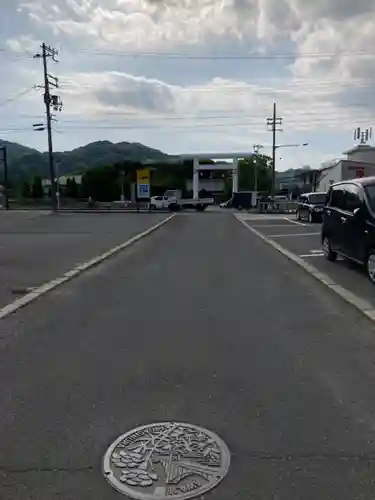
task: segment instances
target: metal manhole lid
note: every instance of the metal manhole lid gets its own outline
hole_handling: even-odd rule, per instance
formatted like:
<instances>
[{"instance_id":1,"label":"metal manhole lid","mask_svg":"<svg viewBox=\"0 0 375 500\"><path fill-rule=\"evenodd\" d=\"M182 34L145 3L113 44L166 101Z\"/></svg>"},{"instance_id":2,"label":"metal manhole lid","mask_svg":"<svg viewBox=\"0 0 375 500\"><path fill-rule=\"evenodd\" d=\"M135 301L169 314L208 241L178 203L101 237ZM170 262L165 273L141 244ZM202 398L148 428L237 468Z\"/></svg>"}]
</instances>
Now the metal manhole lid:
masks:
<instances>
[{"instance_id":1,"label":"metal manhole lid","mask_svg":"<svg viewBox=\"0 0 375 500\"><path fill-rule=\"evenodd\" d=\"M112 443L105 454L103 464L104 474L109 483L120 492L132 498L142 500L163 500L168 499L183 500L199 496L215 487L227 474L230 463L230 452L223 440L212 432L201 427L185 423L173 422L164 422L145 425L134 429L122 435Z\"/></svg>"}]
</instances>

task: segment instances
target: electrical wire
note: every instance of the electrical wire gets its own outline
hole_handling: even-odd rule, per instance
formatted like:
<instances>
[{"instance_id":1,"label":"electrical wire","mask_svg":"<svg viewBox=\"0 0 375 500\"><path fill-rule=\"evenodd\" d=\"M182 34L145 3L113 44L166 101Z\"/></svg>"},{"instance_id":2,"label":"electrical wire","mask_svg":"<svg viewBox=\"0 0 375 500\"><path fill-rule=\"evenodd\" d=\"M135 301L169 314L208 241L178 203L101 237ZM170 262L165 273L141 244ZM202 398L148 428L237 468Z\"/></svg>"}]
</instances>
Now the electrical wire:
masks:
<instances>
[{"instance_id":1,"label":"electrical wire","mask_svg":"<svg viewBox=\"0 0 375 500\"><path fill-rule=\"evenodd\" d=\"M83 48L76 48L76 51L92 55L103 56L140 57L146 57L200 60L258 60L280 59L321 58L330 58L340 56L349 56L353 55L360 56L375 56L375 51L366 49L360 50L339 50L332 52L317 52L273 53L265 54L261 53L243 54L193 54L181 52L143 52L117 51Z\"/></svg>"},{"instance_id":2,"label":"electrical wire","mask_svg":"<svg viewBox=\"0 0 375 500\"><path fill-rule=\"evenodd\" d=\"M324 58L329 58L341 56L375 56L375 51L371 49L341 49L329 52L281 52L261 53L239 54L194 54L187 52L177 52L131 51L113 50L95 49L83 47L75 47L73 52L78 53L88 54L96 56L108 56L160 58L164 58L202 60L257 60L309 58L317 59ZM0 52L9 53L13 55L32 57L31 53L27 51L21 52L15 52L8 48L4 47L0 47Z\"/></svg>"},{"instance_id":3,"label":"electrical wire","mask_svg":"<svg viewBox=\"0 0 375 500\"><path fill-rule=\"evenodd\" d=\"M12 96L1 102L0 103L0 107L4 106L20 98L29 93L36 88L34 86L23 90L19 94Z\"/></svg>"}]
</instances>

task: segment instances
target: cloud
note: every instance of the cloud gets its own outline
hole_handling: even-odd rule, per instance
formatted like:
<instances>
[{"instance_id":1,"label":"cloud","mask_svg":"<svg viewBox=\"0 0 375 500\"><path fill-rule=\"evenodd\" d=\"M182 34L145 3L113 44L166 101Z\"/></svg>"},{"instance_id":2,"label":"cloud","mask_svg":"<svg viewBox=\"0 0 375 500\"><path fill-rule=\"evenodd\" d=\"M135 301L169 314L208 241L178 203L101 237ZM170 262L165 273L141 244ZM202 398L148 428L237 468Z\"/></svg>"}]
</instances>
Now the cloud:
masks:
<instances>
[{"instance_id":1,"label":"cloud","mask_svg":"<svg viewBox=\"0 0 375 500\"><path fill-rule=\"evenodd\" d=\"M233 143L240 143L246 135L263 134L264 141L269 141L264 120L271 114L274 100L278 105L278 114L284 118L284 129L295 135L313 134L328 130L349 138L348 131L358 124L372 125L375 117L375 57L375 2L371 0L313 0L153 0L23 0L19 2L20 30L9 36L4 44L15 53L34 52L43 40L61 49L60 65L52 69L61 79L61 92L65 106L59 123L68 130L73 121L120 125L154 126L153 138L162 137L166 130L179 136L188 148L191 141L209 131L214 142L216 129L218 146L226 138ZM13 82L40 83L41 74L30 74L31 64L23 71L12 73ZM128 57L135 53L141 53L139 57Z\"/></svg>"}]
</instances>

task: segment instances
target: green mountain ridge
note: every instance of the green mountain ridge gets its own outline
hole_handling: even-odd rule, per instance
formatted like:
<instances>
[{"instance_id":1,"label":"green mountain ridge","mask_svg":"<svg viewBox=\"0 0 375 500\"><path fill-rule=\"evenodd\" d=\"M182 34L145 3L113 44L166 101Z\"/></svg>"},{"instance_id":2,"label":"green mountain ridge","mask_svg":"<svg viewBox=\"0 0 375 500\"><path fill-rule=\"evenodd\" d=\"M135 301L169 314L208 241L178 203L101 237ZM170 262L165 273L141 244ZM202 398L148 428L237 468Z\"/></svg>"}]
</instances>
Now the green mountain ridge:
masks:
<instances>
[{"instance_id":1,"label":"green mountain ridge","mask_svg":"<svg viewBox=\"0 0 375 500\"><path fill-rule=\"evenodd\" d=\"M89 169L105 165L111 165L127 161L131 161L162 160L168 158L167 154L139 143L122 142L118 143L113 143L109 141L97 141L74 149L70 151L55 152L54 157L56 173L60 176L82 173ZM26 179L37 175L43 178L49 176L48 153L39 151L13 142L5 141L0 139L0 147L6 146L8 155L8 164L9 178L13 180Z\"/></svg>"}]
</instances>

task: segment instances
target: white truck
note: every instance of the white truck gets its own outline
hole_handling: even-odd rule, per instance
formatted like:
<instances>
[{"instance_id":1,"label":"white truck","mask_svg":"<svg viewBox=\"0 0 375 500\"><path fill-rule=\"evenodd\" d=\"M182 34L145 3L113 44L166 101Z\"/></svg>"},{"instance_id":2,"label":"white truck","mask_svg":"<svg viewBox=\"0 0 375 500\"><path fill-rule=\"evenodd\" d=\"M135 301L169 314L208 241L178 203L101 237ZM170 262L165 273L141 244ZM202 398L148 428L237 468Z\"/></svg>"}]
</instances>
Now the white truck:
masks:
<instances>
[{"instance_id":1,"label":"white truck","mask_svg":"<svg viewBox=\"0 0 375 500\"><path fill-rule=\"evenodd\" d=\"M151 197L150 202L150 207L152 210L163 209L168 209L172 211L176 211L187 208L193 208L199 211L204 211L207 207L214 204L214 198L183 198L180 190L166 190L163 196L157 196Z\"/></svg>"}]
</instances>

